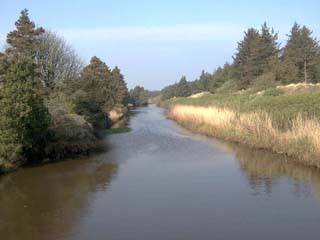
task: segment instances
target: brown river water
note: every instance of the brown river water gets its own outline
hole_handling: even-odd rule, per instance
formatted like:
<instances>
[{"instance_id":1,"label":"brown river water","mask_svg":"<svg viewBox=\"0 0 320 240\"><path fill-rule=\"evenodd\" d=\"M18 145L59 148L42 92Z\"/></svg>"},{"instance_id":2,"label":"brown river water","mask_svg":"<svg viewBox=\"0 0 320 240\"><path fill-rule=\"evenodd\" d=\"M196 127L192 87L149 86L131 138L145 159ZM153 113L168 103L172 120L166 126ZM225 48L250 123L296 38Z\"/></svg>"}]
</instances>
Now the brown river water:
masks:
<instances>
[{"instance_id":1,"label":"brown river water","mask_svg":"<svg viewBox=\"0 0 320 240\"><path fill-rule=\"evenodd\" d=\"M7 240L142 240L240 239L320 239L320 170L294 164L277 155L247 148L191 133L165 118L164 110L153 106L138 109L129 122L130 132L106 136L107 151L86 158L21 169L13 173L0 177L0 239Z\"/></svg>"}]
</instances>

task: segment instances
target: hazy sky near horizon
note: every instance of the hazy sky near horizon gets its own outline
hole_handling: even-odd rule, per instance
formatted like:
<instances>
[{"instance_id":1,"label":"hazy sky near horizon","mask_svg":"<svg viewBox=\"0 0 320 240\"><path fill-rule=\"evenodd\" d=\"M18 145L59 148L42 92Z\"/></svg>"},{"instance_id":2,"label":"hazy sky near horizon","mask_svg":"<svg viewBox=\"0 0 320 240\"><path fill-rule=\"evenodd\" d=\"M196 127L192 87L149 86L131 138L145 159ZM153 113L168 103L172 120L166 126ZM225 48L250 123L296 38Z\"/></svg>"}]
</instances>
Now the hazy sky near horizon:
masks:
<instances>
[{"instance_id":1,"label":"hazy sky near horizon","mask_svg":"<svg viewBox=\"0 0 320 240\"><path fill-rule=\"evenodd\" d=\"M20 0L0 0L0 41L3 46L7 32L12 30L21 10L26 7L29 11L30 17L37 25L56 32L63 36L85 62L89 62L91 56L95 55L99 57L111 67L118 65L121 69L130 88L138 84L152 90L160 89L164 86L178 81L182 75L186 75L188 80L192 80L199 76L202 69L211 72L217 67L227 61L231 61L238 42L242 39L244 31L250 27L260 28L261 24L265 21L279 33L279 39L283 46L286 41L286 36L295 21L312 29L316 38L320 39L320 1L314 0L272 0L258 1L242 0L236 1L226 0L222 1L206 0L189 1L171 0L146 1L122 0L93 0L89 1L73 0L60 0L50 1L32 0L28 1Z\"/></svg>"}]
</instances>

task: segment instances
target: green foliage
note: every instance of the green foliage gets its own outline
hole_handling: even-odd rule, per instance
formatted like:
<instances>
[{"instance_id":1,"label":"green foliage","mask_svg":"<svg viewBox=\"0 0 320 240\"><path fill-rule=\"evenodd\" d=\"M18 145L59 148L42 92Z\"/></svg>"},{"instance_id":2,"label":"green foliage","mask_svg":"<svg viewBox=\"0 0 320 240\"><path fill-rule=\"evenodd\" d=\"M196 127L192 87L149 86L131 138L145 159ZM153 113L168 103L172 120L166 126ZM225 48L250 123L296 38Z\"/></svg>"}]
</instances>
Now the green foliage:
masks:
<instances>
[{"instance_id":1,"label":"green foliage","mask_svg":"<svg viewBox=\"0 0 320 240\"><path fill-rule=\"evenodd\" d=\"M107 65L98 58L94 56L86 67L80 72L80 78L66 83L67 88L66 93L71 93L71 97L75 105L75 109L76 113L84 116L95 127L99 128L107 126L107 112L109 111L118 104L126 105L128 98L128 91L124 80L119 68L115 67L111 72Z\"/></svg>"},{"instance_id":2,"label":"green foliage","mask_svg":"<svg viewBox=\"0 0 320 240\"><path fill-rule=\"evenodd\" d=\"M275 88L272 88L268 89L263 92L263 96L279 96L283 94L284 94L284 90L283 89Z\"/></svg>"},{"instance_id":3,"label":"green foliage","mask_svg":"<svg viewBox=\"0 0 320 240\"><path fill-rule=\"evenodd\" d=\"M183 76L177 85L176 94L177 97L183 97L190 96L191 94L191 90L189 86L185 76Z\"/></svg>"},{"instance_id":4,"label":"green foliage","mask_svg":"<svg viewBox=\"0 0 320 240\"><path fill-rule=\"evenodd\" d=\"M7 54L12 54L16 53L26 55L31 57L35 57L37 50L40 44L40 34L44 33L44 29L40 27L41 28L36 28L34 22L30 21L28 12L27 8L21 11L19 19L15 22L16 30L13 31L7 34L7 42L9 46L6 50Z\"/></svg>"},{"instance_id":5,"label":"green foliage","mask_svg":"<svg viewBox=\"0 0 320 240\"><path fill-rule=\"evenodd\" d=\"M83 68L81 61L73 50L62 38L51 32L45 32L43 28L36 28L34 23L29 18L28 10L24 9L15 24L16 29L7 34L8 45L4 54L0 52L0 172L5 168L13 167L23 163L41 160L45 157L52 160L88 152L97 142L93 127L105 127L109 124L107 112L116 106L124 108L128 100L128 90L120 69L116 66L111 72L106 64L96 57L92 58L90 64Z\"/></svg>"},{"instance_id":6,"label":"green foliage","mask_svg":"<svg viewBox=\"0 0 320 240\"><path fill-rule=\"evenodd\" d=\"M172 105L177 104L201 106L213 106L221 108L228 108L237 112L258 112L263 111L268 113L274 121L274 123L280 127L285 127L290 126L292 119L296 118L299 113L306 117L320 119L320 105L318 104L320 101L320 92L310 92L291 94L284 94L283 89L269 89L263 94L250 93L250 91L243 91L242 93L234 94L227 93L223 94L213 94L198 98L177 98L168 100L163 103L166 105Z\"/></svg>"},{"instance_id":7,"label":"green foliage","mask_svg":"<svg viewBox=\"0 0 320 240\"><path fill-rule=\"evenodd\" d=\"M0 109L0 158L2 162L6 162L14 165L24 160L31 161L37 160L43 153L42 151L46 142L45 138L50 119L47 109L44 105L42 96L39 94L38 85L38 78L35 70L36 66L30 58L22 56L15 55L2 64L0 72L4 81L4 85L1 90Z\"/></svg>"},{"instance_id":8,"label":"green foliage","mask_svg":"<svg viewBox=\"0 0 320 240\"><path fill-rule=\"evenodd\" d=\"M237 52L234 59L234 69L235 67L234 77L239 80L239 88L246 88L250 85L252 80L261 75L269 71L271 67L276 65L278 61L279 46L277 42L277 34L275 34L273 30L270 30L267 26L265 22L261 29L261 33L257 30L253 28L248 29L245 33L244 39L238 43L238 47Z\"/></svg>"},{"instance_id":9,"label":"green foliage","mask_svg":"<svg viewBox=\"0 0 320 240\"><path fill-rule=\"evenodd\" d=\"M260 91L280 85L301 82L316 83L320 81L320 48L317 39L312 37L312 32L305 26L302 27L295 23L292 29L286 46L280 51L278 40L278 34L264 23L260 31L251 27L246 31L243 39L238 44L237 50L231 64L227 63L222 67L218 67L212 74L202 71L199 78L187 83L191 93L205 92L208 91L212 93L233 93L242 90L250 89L252 92ZM189 96L181 93L181 87L187 90L186 83L181 84L177 83L163 88L161 92L162 100L166 100L174 97Z\"/></svg>"},{"instance_id":10,"label":"green foliage","mask_svg":"<svg viewBox=\"0 0 320 240\"><path fill-rule=\"evenodd\" d=\"M305 26L301 26L295 23L291 30L287 44L284 49L283 56L284 60L292 66L296 66L295 78L291 80L291 75L288 80L295 82L303 81L308 82L318 82L320 77L318 70L320 62L320 51L318 43L316 39L311 36L312 32Z\"/></svg>"},{"instance_id":11,"label":"green foliage","mask_svg":"<svg viewBox=\"0 0 320 240\"><path fill-rule=\"evenodd\" d=\"M130 98L129 102L135 106L144 106L148 104L148 91L144 89L144 88L140 86L136 86L134 89L130 90Z\"/></svg>"},{"instance_id":12,"label":"green foliage","mask_svg":"<svg viewBox=\"0 0 320 240\"><path fill-rule=\"evenodd\" d=\"M123 76L120 71L120 69L116 66L111 72L111 80L114 85L112 89L113 89L113 91L112 93L116 96L114 96L116 104L121 104L126 105L128 101L129 95L128 89Z\"/></svg>"},{"instance_id":13,"label":"green foliage","mask_svg":"<svg viewBox=\"0 0 320 240\"><path fill-rule=\"evenodd\" d=\"M279 85L279 83L276 79L276 77L274 73L270 72L262 75L253 80L251 84L250 89L251 89L255 92L264 90L269 88L273 88Z\"/></svg>"}]
</instances>

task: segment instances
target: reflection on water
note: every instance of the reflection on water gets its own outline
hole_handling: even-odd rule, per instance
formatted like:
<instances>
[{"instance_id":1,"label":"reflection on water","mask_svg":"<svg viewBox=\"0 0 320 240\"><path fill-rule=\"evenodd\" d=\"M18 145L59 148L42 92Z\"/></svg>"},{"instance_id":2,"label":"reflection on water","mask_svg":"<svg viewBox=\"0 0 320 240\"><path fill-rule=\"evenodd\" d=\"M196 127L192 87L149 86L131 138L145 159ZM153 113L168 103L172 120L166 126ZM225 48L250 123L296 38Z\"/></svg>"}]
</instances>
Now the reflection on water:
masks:
<instances>
[{"instance_id":1,"label":"reflection on water","mask_svg":"<svg viewBox=\"0 0 320 240\"><path fill-rule=\"evenodd\" d=\"M0 239L13 240L61 239L72 240L115 240L150 239L154 240L235 239L298 239L317 239L320 234L320 170L295 164L281 156L247 148L193 134L181 128L164 117L163 110L153 106L135 110L136 114L130 118L129 126L133 131L107 136L108 151L85 159L61 162L37 167L22 169L14 173L0 177Z\"/></svg>"},{"instance_id":2,"label":"reflection on water","mask_svg":"<svg viewBox=\"0 0 320 240\"><path fill-rule=\"evenodd\" d=\"M309 195L311 190L312 191L320 204L320 174L319 169L314 168L295 163L283 156L258 150L251 149L241 146L233 144L229 144L235 153L241 169L246 175L250 186L255 193L258 194L265 193L271 195L273 186L283 177L288 178L293 182L293 189L292 193L298 196Z\"/></svg>"},{"instance_id":3,"label":"reflection on water","mask_svg":"<svg viewBox=\"0 0 320 240\"><path fill-rule=\"evenodd\" d=\"M28 239L64 239L64 237L71 233L73 224L85 216L95 192L105 190L112 178L117 173L117 165L100 162L93 162L84 160L74 160L19 170L18 172L0 177L0 236L7 240Z\"/></svg>"}]
</instances>

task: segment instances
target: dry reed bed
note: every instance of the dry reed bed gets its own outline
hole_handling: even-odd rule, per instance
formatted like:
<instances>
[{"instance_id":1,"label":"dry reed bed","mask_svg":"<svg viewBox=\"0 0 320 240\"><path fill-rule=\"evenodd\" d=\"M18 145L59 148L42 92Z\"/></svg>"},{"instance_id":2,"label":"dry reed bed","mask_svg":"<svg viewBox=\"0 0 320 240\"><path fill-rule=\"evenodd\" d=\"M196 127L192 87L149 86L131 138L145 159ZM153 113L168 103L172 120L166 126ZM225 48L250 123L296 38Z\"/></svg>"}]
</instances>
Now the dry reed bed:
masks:
<instances>
[{"instance_id":1,"label":"dry reed bed","mask_svg":"<svg viewBox=\"0 0 320 240\"><path fill-rule=\"evenodd\" d=\"M182 125L190 129L210 136L214 136L236 142L243 143L252 147L271 150L278 153L285 154L309 165L320 167L320 123L315 119L307 119L299 115L293 120L290 129L280 129L275 127L270 116L266 113L238 113L230 110L213 107L201 107L181 105L174 105L169 110L168 116Z\"/></svg>"}]
</instances>

